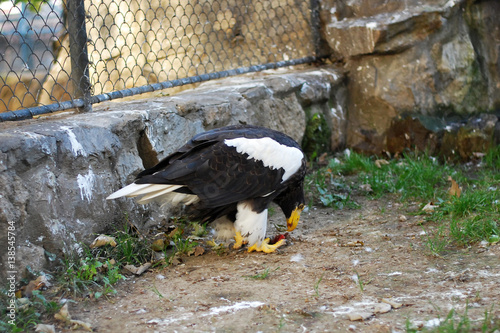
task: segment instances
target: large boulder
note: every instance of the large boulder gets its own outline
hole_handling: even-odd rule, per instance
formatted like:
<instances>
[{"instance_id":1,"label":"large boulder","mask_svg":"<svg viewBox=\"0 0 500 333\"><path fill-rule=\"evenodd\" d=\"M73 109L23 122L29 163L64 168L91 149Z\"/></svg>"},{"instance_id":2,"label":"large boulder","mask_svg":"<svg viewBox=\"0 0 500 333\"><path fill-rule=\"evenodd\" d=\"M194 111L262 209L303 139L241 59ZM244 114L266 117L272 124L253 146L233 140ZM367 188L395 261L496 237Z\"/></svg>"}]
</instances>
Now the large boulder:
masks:
<instances>
[{"instance_id":1,"label":"large boulder","mask_svg":"<svg viewBox=\"0 0 500 333\"><path fill-rule=\"evenodd\" d=\"M444 118L458 115L465 118L473 114L495 111L500 105L499 83L500 17L500 3L496 1L462 1L432 0L413 2L360 0L356 1L324 1L322 8L322 17L324 25L324 37L328 43L334 58L343 62L349 72L347 145L362 152L379 153L387 149L387 132L395 118L408 113Z\"/></svg>"}]
</instances>

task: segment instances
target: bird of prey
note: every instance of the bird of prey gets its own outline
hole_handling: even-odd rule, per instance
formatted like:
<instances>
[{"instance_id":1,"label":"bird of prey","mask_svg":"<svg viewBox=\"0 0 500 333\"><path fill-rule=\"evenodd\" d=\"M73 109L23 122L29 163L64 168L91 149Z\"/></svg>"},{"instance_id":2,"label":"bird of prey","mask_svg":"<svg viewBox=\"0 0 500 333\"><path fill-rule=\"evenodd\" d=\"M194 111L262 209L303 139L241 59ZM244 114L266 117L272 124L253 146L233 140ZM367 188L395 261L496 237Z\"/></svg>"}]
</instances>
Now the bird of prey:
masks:
<instances>
[{"instance_id":1,"label":"bird of prey","mask_svg":"<svg viewBox=\"0 0 500 333\"><path fill-rule=\"evenodd\" d=\"M143 204L156 200L164 203L181 204L188 206L195 216L206 222L215 222L215 229L222 237L235 239L234 249L248 243L248 252L256 251L270 253L285 243L283 239L272 245L266 235L268 208L271 202L277 203L286 217L288 231L295 230L305 203L303 185L306 168L305 156L297 142L281 132L261 127L246 125L236 125L211 130L197 135L176 151L162 160L157 165L138 174L134 182L110 195L107 199L113 199L121 197L137 197L137 202Z\"/></svg>"}]
</instances>

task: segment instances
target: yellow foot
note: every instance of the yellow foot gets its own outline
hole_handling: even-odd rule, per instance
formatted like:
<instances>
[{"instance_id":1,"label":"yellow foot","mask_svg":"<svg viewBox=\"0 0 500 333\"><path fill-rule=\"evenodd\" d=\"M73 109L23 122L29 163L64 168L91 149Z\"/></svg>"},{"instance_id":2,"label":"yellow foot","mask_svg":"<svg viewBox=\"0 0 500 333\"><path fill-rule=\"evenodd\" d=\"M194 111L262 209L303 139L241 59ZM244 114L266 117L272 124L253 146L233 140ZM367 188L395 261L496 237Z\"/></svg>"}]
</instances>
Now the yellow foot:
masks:
<instances>
[{"instance_id":1,"label":"yellow foot","mask_svg":"<svg viewBox=\"0 0 500 333\"><path fill-rule=\"evenodd\" d=\"M257 243L253 244L252 246L248 248L248 252L252 252L255 251L260 252L271 253L275 251L275 250L286 243L285 239L282 239L276 243L272 245L269 244L270 239L266 238L261 244L260 246L257 246Z\"/></svg>"},{"instance_id":2,"label":"yellow foot","mask_svg":"<svg viewBox=\"0 0 500 333\"><path fill-rule=\"evenodd\" d=\"M238 249L242 247L242 245L247 243L247 241L245 241L243 237L239 231L238 230L235 234L235 244L233 245L233 249Z\"/></svg>"}]
</instances>

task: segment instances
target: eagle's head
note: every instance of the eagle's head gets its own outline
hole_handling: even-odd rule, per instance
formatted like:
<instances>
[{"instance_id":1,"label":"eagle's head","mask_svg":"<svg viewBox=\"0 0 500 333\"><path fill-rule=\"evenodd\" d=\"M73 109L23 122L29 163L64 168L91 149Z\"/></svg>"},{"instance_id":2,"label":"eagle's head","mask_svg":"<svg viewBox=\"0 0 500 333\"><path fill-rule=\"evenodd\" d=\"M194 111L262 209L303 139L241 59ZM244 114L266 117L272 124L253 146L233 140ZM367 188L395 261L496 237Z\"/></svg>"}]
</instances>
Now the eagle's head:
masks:
<instances>
[{"instance_id":1,"label":"eagle's head","mask_svg":"<svg viewBox=\"0 0 500 333\"><path fill-rule=\"evenodd\" d=\"M287 230L292 231L296 228L300 219L300 215L302 211L305 207L305 203L303 187L303 180L297 183L290 186L285 190L281 193L278 196L274 201L279 205L285 215L287 222Z\"/></svg>"}]
</instances>

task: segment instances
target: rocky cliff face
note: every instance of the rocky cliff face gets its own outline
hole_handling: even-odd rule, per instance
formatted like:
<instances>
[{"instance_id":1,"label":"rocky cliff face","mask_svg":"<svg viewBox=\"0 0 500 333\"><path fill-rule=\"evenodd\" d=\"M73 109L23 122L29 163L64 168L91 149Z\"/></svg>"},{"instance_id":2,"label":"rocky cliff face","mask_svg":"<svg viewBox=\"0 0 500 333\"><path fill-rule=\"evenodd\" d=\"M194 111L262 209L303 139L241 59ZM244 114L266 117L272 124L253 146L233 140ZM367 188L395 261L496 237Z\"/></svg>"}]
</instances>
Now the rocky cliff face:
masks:
<instances>
[{"instance_id":1,"label":"rocky cliff face","mask_svg":"<svg viewBox=\"0 0 500 333\"><path fill-rule=\"evenodd\" d=\"M323 52L330 52L337 61L342 61L349 73L348 91L349 95L347 145L364 152L377 153L390 149L387 144L387 135L396 120L406 115L433 117L440 119L461 116L465 118L471 115L500 109L500 2L493 0L486 1L442 0L403 1L371 0L345 1L327 0L322 2L321 16L323 24L323 37L331 48Z\"/></svg>"}]
</instances>

